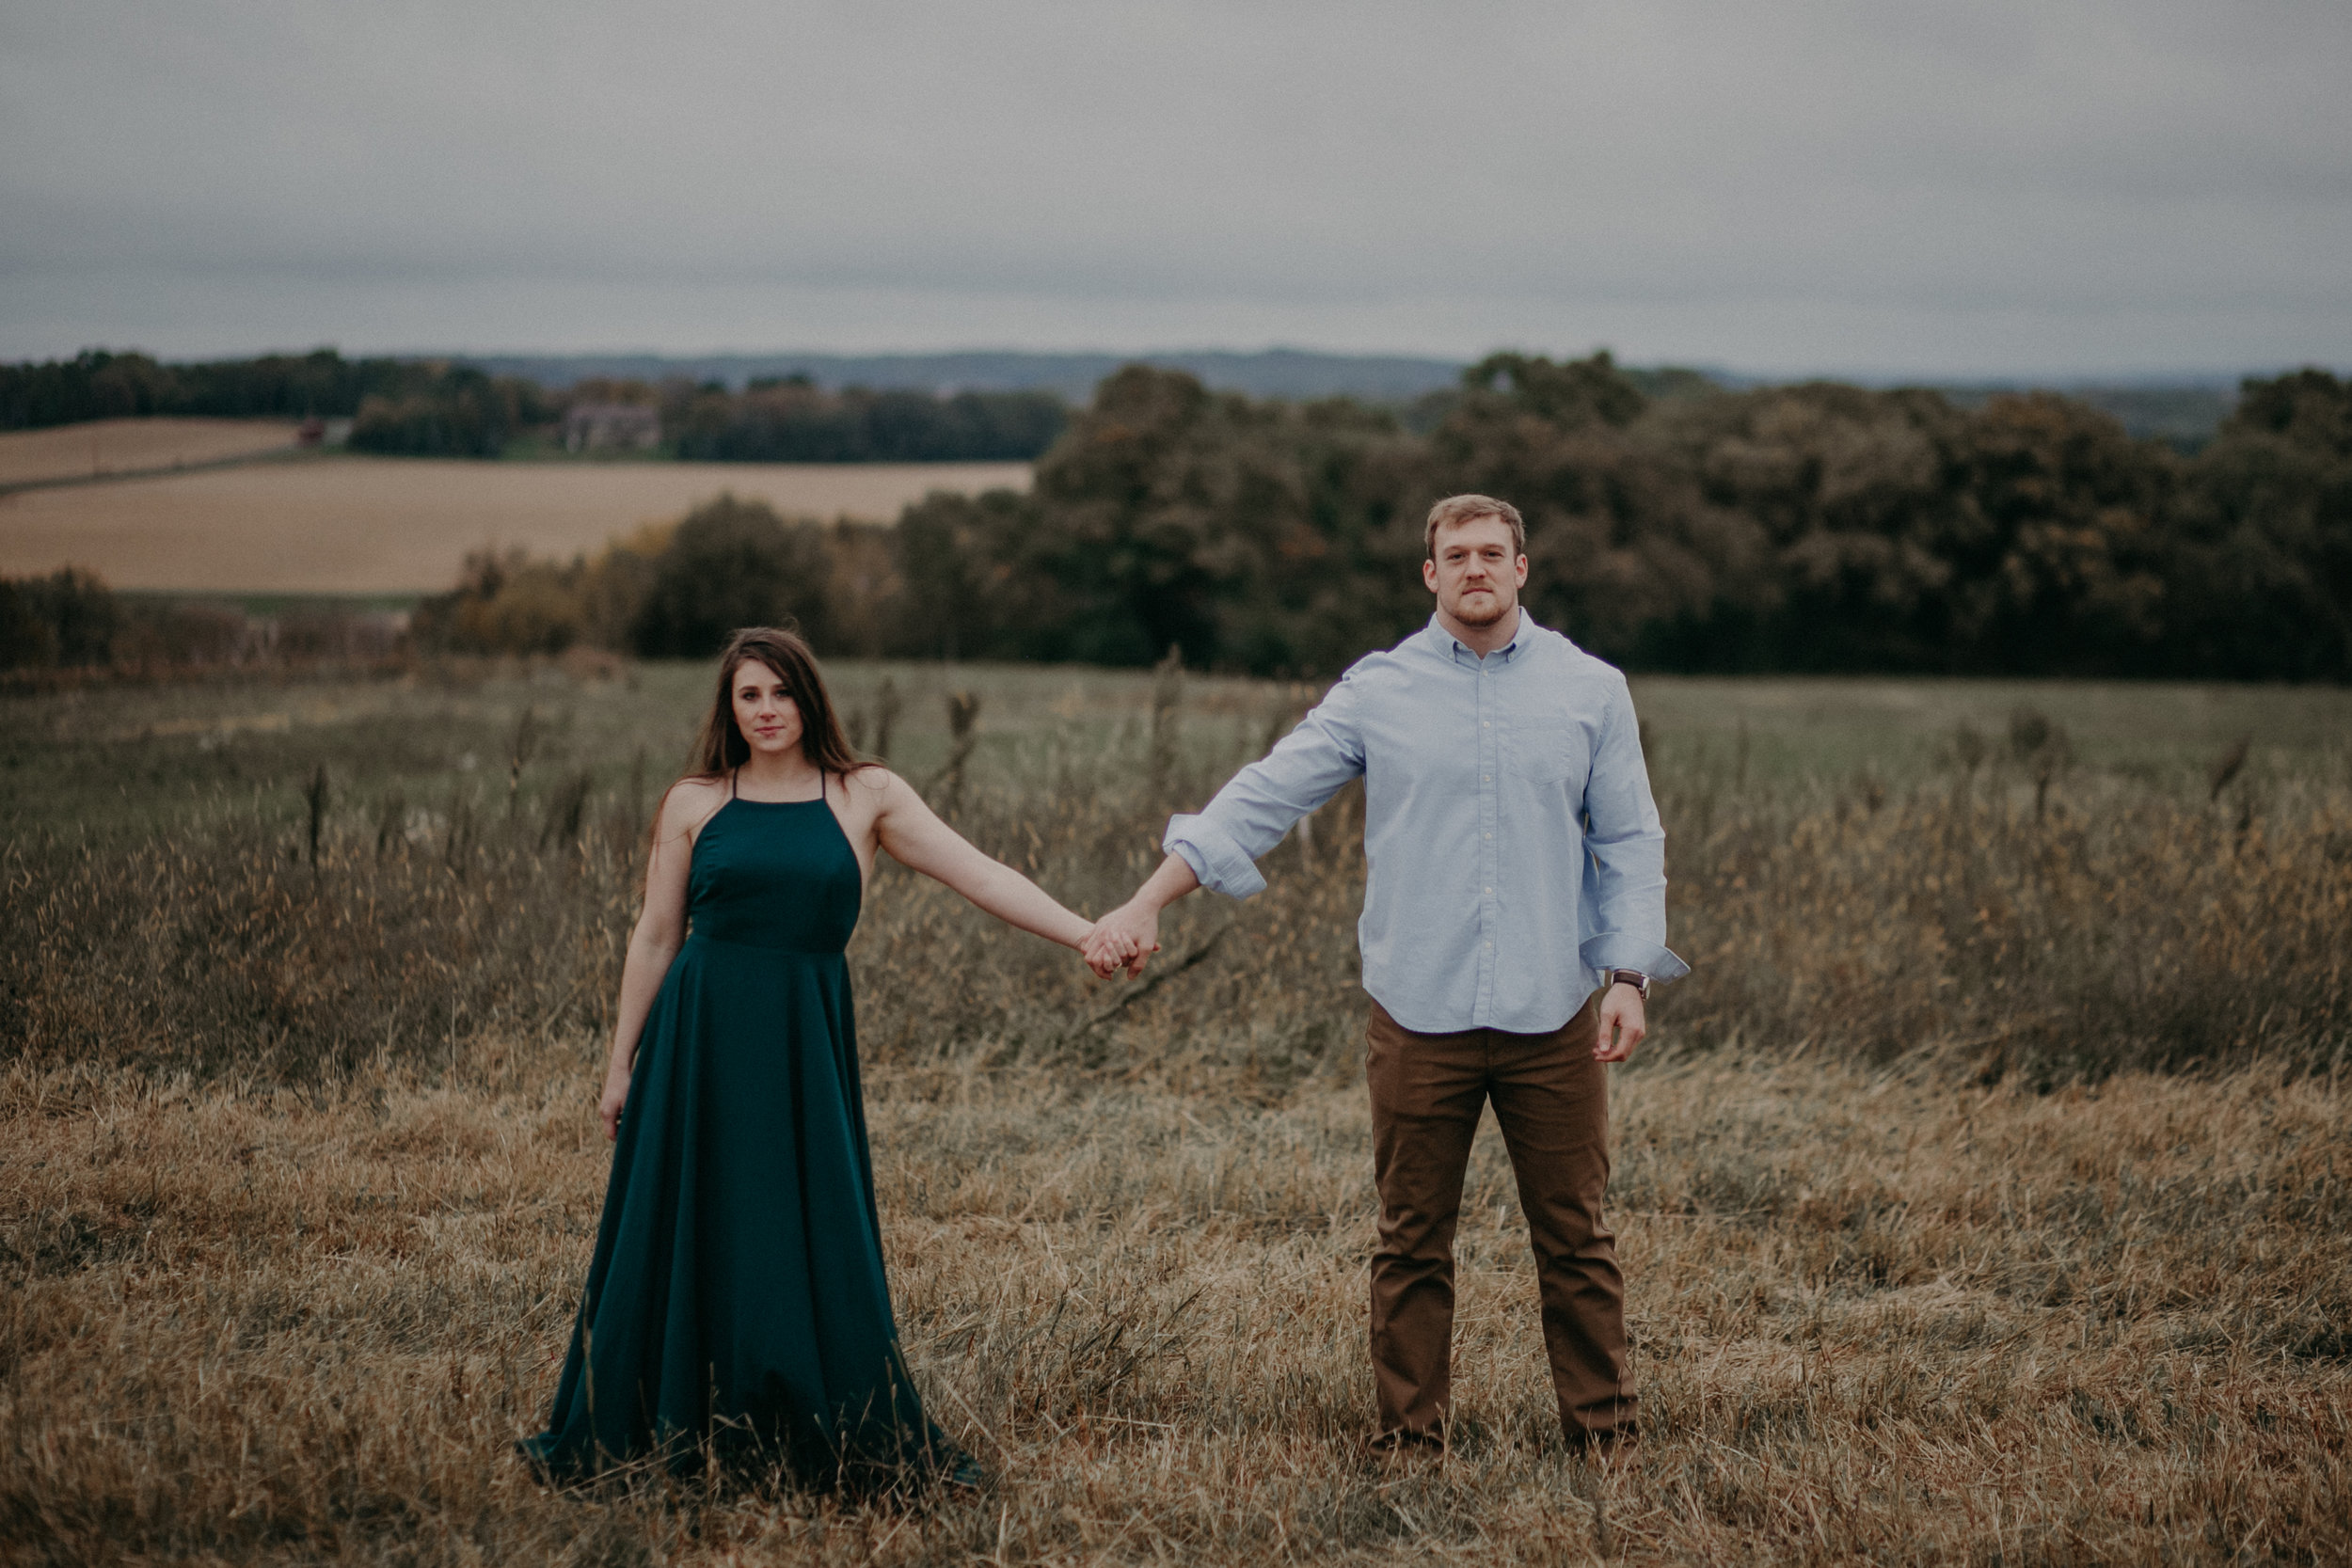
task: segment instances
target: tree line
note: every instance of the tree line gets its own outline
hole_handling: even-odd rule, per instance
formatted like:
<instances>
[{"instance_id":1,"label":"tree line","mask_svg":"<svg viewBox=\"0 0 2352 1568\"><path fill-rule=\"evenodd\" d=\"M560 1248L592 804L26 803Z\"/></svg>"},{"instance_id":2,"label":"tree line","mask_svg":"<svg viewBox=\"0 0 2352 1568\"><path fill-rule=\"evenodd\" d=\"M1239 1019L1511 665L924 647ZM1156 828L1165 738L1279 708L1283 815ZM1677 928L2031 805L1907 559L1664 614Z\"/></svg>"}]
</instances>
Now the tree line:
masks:
<instances>
[{"instance_id":1,"label":"tree line","mask_svg":"<svg viewBox=\"0 0 2352 1568\"><path fill-rule=\"evenodd\" d=\"M496 456L515 435L560 417L560 404L533 383L451 361L376 358L347 360L330 348L309 354L194 363L164 363L143 354L89 350L69 360L0 365L0 429L39 428L102 419L162 416L353 420L348 443L357 450L384 453L473 457Z\"/></svg>"},{"instance_id":2,"label":"tree line","mask_svg":"<svg viewBox=\"0 0 2352 1568\"><path fill-rule=\"evenodd\" d=\"M330 348L309 354L184 364L162 363L148 356L92 350L67 360L0 366L0 429L36 428L99 419L167 415L238 418L350 418L352 448L383 454L494 457L522 442L546 451L567 410L579 404L628 403L660 410L666 456L705 461L1025 461L1039 456L1059 436L1069 414L1059 396L1044 391L932 393L914 390L821 389L803 376L755 381L739 392L718 382L589 380L560 390L457 361L373 358L347 360Z\"/></svg>"},{"instance_id":3,"label":"tree line","mask_svg":"<svg viewBox=\"0 0 2352 1568\"><path fill-rule=\"evenodd\" d=\"M1432 499L1472 489L1513 499L1530 524L1528 605L1535 617L1629 669L1697 673L1883 673L2352 680L2352 385L2317 369L2247 382L2231 419L2195 456L2128 436L2108 415L2054 393L2002 396L1965 409L1929 390L1873 391L1830 383L1657 397L1602 355L1567 362L1500 354L1470 369L1443 409L1422 420L1341 400L1289 404L1212 392L1186 373L1134 365L1107 378L1037 465L1030 489L929 496L889 527L793 521L735 498L572 562L477 555L455 588L419 606L411 631L420 648L548 654L582 642L659 657L707 657L734 626L795 618L824 651L847 655L1142 664L1179 648L1188 664L1267 674L1327 675L1426 621L1422 520Z\"/></svg>"},{"instance_id":4,"label":"tree line","mask_svg":"<svg viewBox=\"0 0 2352 1568\"><path fill-rule=\"evenodd\" d=\"M1422 519L1435 498L1472 490L1512 499L1529 521L1529 610L1599 655L1638 670L1698 673L1910 673L2316 680L2352 679L2352 386L2318 370L2249 382L2219 436L2194 456L2127 436L2110 416L2053 393L2003 396L1963 409L1935 393L1820 384L1654 399L1604 355L1569 362L1500 354L1475 366L1430 429L1343 400L1294 404L1210 392L1190 375L1136 365L1110 377L1036 467L1031 490L930 495L888 529L789 522L732 498L702 509L675 530L569 565L478 558L465 585L420 613L420 635L479 649L595 641L649 655L707 656L730 626L790 615L826 649L858 655L1144 664L1177 647L1190 664L1268 674L1329 674L1426 621Z\"/></svg>"},{"instance_id":5,"label":"tree line","mask_svg":"<svg viewBox=\"0 0 2352 1568\"><path fill-rule=\"evenodd\" d=\"M1047 391L960 392L942 396L917 390L820 389L804 376L754 380L739 394L714 384L661 388L662 424L676 457L710 461L817 462L1026 461L1047 451L1067 423L1068 410L1058 396Z\"/></svg>"}]
</instances>

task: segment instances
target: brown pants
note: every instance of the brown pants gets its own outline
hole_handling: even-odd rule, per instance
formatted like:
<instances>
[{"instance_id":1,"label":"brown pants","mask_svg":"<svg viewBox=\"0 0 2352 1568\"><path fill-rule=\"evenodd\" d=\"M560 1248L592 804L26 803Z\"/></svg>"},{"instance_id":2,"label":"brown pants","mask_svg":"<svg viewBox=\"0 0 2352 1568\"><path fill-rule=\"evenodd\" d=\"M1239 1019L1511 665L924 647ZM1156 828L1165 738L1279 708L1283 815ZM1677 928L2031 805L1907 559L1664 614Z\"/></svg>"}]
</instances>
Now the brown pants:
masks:
<instances>
[{"instance_id":1,"label":"brown pants","mask_svg":"<svg viewBox=\"0 0 2352 1568\"><path fill-rule=\"evenodd\" d=\"M1532 1036L1485 1028L1438 1035L1406 1031L1375 1002L1367 1030L1367 1069L1373 1108L1376 1182L1381 1210L1371 1275L1371 1339L1381 1436L1390 1439L1442 1439L1450 1410L1451 1334L1454 1306L1453 1244L1469 1156L1485 1102L1491 1098L1511 1161L1535 1256L1545 1339L1565 1433L1572 1442L1632 1431L1636 1402L1628 1381L1622 1277L1601 1208L1608 1177L1606 1069L1594 1058L1598 992L1559 1032Z\"/></svg>"}]
</instances>

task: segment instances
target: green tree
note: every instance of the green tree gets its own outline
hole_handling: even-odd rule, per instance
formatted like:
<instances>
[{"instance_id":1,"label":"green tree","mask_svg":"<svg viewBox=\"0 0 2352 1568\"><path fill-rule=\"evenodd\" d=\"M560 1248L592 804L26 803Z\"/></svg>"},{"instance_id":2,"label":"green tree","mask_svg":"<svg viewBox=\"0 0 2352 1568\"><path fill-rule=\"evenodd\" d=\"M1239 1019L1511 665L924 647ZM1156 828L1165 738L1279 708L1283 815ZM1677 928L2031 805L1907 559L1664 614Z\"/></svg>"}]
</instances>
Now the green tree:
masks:
<instances>
[{"instance_id":1,"label":"green tree","mask_svg":"<svg viewBox=\"0 0 2352 1568\"><path fill-rule=\"evenodd\" d=\"M1041 577L1057 586L1056 611L1028 635L1029 656L1144 665L1179 646L1188 661L1273 673L1327 668L1396 627L1395 599L1369 562L1393 546L1386 537L1412 443L1391 418L1340 400L1296 406L1210 392L1189 374L1133 364L1103 381L1094 401L1037 468L1034 489L1040 520L1009 560L1016 577Z\"/></svg>"},{"instance_id":2,"label":"green tree","mask_svg":"<svg viewBox=\"0 0 2352 1568\"><path fill-rule=\"evenodd\" d=\"M1015 571L1022 547L1041 527L1039 508L1030 495L995 489L977 496L936 491L905 509L892 535L892 550L898 584L892 651L913 657L945 658L1020 658L1030 636L1068 612L1059 602L1059 585L1048 575Z\"/></svg>"},{"instance_id":3,"label":"green tree","mask_svg":"<svg viewBox=\"0 0 2352 1568\"><path fill-rule=\"evenodd\" d=\"M2320 370L2308 369L2273 379L2246 381L2238 407L2189 471L2169 561L2171 665L2178 673L2233 678L2352 679L2352 384Z\"/></svg>"},{"instance_id":4,"label":"green tree","mask_svg":"<svg viewBox=\"0 0 2352 1568\"><path fill-rule=\"evenodd\" d=\"M389 454L470 457L495 457L517 429L542 420L552 411L535 385L511 377L496 378L465 365L416 366L414 373L375 377L387 389L371 392L361 399L349 440L355 450Z\"/></svg>"},{"instance_id":5,"label":"green tree","mask_svg":"<svg viewBox=\"0 0 2352 1568\"><path fill-rule=\"evenodd\" d=\"M1684 667L1811 670L1930 667L1939 655L1930 623L1950 575L1932 540L1940 513L1953 504L1953 479L1941 446L1957 414L1933 392L1873 392L1836 384L1816 383L1712 397L1661 409L1644 435L1696 486L1698 500L1727 543L1717 563L1716 591L1705 612L1681 626Z\"/></svg>"},{"instance_id":6,"label":"green tree","mask_svg":"<svg viewBox=\"0 0 2352 1568\"><path fill-rule=\"evenodd\" d=\"M1970 649L1967 666L2010 672L2086 674L2141 668L2160 631L2164 592L2157 533L2176 470L2172 452L2156 443L2133 441L2115 419L2082 403L2049 393L1996 397L1978 415L1956 425L1948 451L1962 504L1942 515L1936 552L1951 565L1945 628L1955 648Z\"/></svg>"},{"instance_id":7,"label":"green tree","mask_svg":"<svg viewBox=\"0 0 2352 1568\"><path fill-rule=\"evenodd\" d=\"M1565 364L1518 355L1496 356L1466 372L1460 401L1429 439L1430 457L1408 516L1399 519L1416 559L1424 550L1421 521L1427 502L1448 493L1478 492L1511 500L1527 520L1531 568L1525 600L1535 616L1611 658L1650 662L1712 664L1704 633L1720 623L1726 609L1772 599L1772 586L1753 520L1709 503L1679 453L1649 429L1649 404L1605 352Z\"/></svg>"},{"instance_id":8,"label":"green tree","mask_svg":"<svg viewBox=\"0 0 2352 1568\"><path fill-rule=\"evenodd\" d=\"M833 637L829 588L832 574L822 529L814 524L787 525L764 502L723 495L687 515L660 557L630 631L635 651L646 657L709 657L741 626L794 623L823 652Z\"/></svg>"},{"instance_id":9,"label":"green tree","mask_svg":"<svg viewBox=\"0 0 2352 1568\"><path fill-rule=\"evenodd\" d=\"M73 667L109 663L125 618L119 602L95 573L67 566L46 576L0 580L0 668L61 665Z\"/></svg>"}]
</instances>

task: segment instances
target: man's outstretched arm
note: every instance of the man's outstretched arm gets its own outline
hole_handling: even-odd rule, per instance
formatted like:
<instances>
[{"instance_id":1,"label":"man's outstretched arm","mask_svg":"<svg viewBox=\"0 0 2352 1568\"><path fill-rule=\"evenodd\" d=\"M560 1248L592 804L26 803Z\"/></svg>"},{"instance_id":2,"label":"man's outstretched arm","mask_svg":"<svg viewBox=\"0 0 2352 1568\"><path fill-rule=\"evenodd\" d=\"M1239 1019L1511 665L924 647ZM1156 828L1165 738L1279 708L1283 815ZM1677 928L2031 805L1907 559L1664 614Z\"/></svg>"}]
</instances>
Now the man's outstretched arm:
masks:
<instances>
[{"instance_id":1,"label":"man's outstretched arm","mask_svg":"<svg viewBox=\"0 0 2352 1568\"><path fill-rule=\"evenodd\" d=\"M1105 977L1123 966L1131 977L1139 974L1149 955L1155 950L1158 912L1199 886L1238 897L1251 896L1265 885L1253 862L1279 842L1292 826L1364 770L1364 752L1354 720L1356 693L1345 677L1264 757L1237 772L1199 815L1172 816L1163 843L1168 856L1131 900L1104 917L1085 954L1089 963ZM1107 949L1114 934L1136 942L1133 958L1114 960Z\"/></svg>"}]
</instances>

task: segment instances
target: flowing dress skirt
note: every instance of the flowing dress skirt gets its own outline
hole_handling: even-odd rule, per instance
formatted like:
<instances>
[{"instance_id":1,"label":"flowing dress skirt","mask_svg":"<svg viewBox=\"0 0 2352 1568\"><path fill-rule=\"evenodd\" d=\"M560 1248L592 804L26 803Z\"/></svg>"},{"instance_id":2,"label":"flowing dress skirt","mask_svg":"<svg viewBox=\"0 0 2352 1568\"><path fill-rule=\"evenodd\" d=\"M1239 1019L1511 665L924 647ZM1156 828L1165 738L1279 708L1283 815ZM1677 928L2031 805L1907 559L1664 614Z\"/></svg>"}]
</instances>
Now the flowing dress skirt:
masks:
<instances>
[{"instance_id":1,"label":"flowing dress skirt","mask_svg":"<svg viewBox=\"0 0 2352 1568\"><path fill-rule=\"evenodd\" d=\"M708 824L695 852L698 921L666 976L641 1037L584 1294L547 1431L521 1446L546 1476L565 1482L647 1460L691 1471L714 1459L730 1467L785 1465L804 1484L887 1483L970 1465L926 1416L900 1353L883 1264L858 1071L848 971L840 952L759 945L706 935L703 928L743 929L708 897L706 860L745 847L739 801ZM774 837L773 818L753 817L757 833ZM773 935L777 922L754 922L748 934Z\"/></svg>"}]
</instances>

